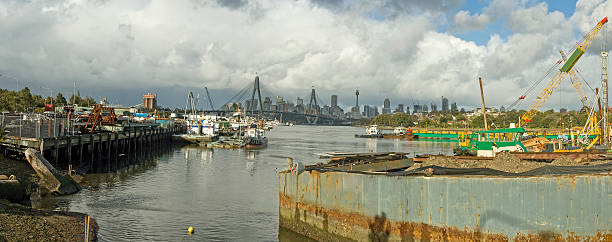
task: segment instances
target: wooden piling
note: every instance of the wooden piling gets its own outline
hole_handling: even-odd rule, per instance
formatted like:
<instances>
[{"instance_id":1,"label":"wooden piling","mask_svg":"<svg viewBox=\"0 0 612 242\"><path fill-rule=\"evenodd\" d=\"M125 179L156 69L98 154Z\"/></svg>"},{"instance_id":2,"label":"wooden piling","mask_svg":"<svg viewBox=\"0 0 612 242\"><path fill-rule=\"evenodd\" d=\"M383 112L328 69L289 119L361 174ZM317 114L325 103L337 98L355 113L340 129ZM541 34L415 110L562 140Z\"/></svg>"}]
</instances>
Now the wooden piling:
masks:
<instances>
[{"instance_id":1,"label":"wooden piling","mask_svg":"<svg viewBox=\"0 0 612 242\"><path fill-rule=\"evenodd\" d=\"M82 136L79 136L78 138L79 154L79 165L83 163L83 147Z\"/></svg>"},{"instance_id":2,"label":"wooden piling","mask_svg":"<svg viewBox=\"0 0 612 242\"><path fill-rule=\"evenodd\" d=\"M89 147L91 147L90 152L91 157L90 164L90 169L93 169L93 166L95 162L95 145L94 136L90 134L89 137L90 143Z\"/></svg>"}]
</instances>

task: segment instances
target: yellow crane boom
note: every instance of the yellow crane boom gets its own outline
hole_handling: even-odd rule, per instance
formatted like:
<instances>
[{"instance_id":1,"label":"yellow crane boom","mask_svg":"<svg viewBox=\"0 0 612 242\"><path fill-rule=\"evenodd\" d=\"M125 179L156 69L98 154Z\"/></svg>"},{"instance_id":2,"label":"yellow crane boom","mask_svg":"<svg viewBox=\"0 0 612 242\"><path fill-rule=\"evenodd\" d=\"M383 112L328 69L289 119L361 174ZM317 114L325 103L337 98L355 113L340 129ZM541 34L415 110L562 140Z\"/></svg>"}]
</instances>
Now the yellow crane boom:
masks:
<instances>
[{"instance_id":1,"label":"yellow crane boom","mask_svg":"<svg viewBox=\"0 0 612 242\"><path fill-rule=\"evenodd\" d=\"M574 70L573 69L569 71L570 78L569 76L569 78L572 85L576 92L583 107L587 108L590 104L587 96L583 88L579 78L577 76ZM561 49L560 54L562 55L563 61L567 61L567 59L565 54Z\"/></svg>"},{"instance_id":2,"label":"yellow crane boom","mask_svg":"<svg viewBox=\"0 0 612 242\"><path fill-rule=\"evenodd\" d=\"M608 22L608 18L606 16L595 26L579 44L570 56L564 63L564 64L547 85L525 113L521 117L519 126L523 126L528 123L532 121L533 118L538 111L545 103L550 96L559 85L566 75L570 74L574 66L578 61L582 55L586 52L597 34L600 31L604 24Z\"/></svg>"}]
</instances>

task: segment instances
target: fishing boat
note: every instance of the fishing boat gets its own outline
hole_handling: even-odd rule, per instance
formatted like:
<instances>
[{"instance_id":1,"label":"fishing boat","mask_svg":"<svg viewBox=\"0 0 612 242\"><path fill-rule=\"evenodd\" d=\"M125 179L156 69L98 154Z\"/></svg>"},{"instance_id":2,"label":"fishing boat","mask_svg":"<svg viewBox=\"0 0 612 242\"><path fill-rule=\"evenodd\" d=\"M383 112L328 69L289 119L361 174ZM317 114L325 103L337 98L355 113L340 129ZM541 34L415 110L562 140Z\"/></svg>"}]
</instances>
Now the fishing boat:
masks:
<instances>
[{"instance_id":1,"label":"fishing boat","mask_svg":"<svg viewBox=\"0 0 612 242\"><path fill-rule=\"evenodd\" d=\"M366 133L365 135L355 134L355 138L382 138L383 136L380 132L377 127L377 125L371 125L367 128L366 129Z\"/></svg>"},{"instance_id":2,"label":"fishing boat","mask_svg":"<svg viewBox=\"0 0 612 242\"><path fill-rule=\"evenodd\" d=\"M265 131L257 126L258 125L253 124L250 128L246 129L244 138L243 139L245 143L246 148L254 148L263 147L267 146L268 140L266 136L265 135Z\"/></svg>"}]
</instances>

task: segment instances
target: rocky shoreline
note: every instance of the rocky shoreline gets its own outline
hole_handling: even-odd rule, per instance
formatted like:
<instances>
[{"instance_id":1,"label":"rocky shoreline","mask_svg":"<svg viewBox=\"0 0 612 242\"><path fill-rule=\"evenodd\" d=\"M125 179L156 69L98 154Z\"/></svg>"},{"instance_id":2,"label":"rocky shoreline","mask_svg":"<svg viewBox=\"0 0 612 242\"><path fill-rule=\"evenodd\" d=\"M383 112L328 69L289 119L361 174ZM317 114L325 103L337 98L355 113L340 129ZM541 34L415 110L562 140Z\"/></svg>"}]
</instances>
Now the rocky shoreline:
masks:
<instances>
[{"instance_id":1,"label":"rocky shoreline","mask_svg":"<svg viewBox=\"0 0 612 242\"><path fill-rule=\"evenodd\" d=\"M18 157L5 157L0 154L0 175L4 175L18 181L22 189L20 189L23 193L21 201L17 201L13 199L8 200L10 194L0 194L0 241L83 241L86 236L86 222L89 217L89 231L88 235L89 241L97 241L97 233L98 227L94 219L83 213L71 212L41 210L31 208L31 204L30 197L40 196L39 193L40 187L36 184L40 183L40 179L28 162Z\"/></svg>"}]
</instances>

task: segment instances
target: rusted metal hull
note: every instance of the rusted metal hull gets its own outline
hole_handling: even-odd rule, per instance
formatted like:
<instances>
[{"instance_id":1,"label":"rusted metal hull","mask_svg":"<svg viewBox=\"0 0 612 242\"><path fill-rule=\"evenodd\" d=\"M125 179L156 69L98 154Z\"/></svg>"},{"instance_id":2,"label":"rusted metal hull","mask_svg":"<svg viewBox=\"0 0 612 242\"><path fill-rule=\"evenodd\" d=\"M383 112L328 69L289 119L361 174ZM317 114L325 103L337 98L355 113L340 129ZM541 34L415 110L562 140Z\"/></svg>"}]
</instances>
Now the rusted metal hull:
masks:
<instances>
[{"instance_id":1,"label":"rusted metal hull","mask_svg":"<svg viewBox=\"0 0 612 242\"><path fill-rule=\"evenodd\" d=\"M418 176L391 176L372 174L337 172L320 172L313 170L296 175L286 172L279 173L279 216L280 226L319 240L335 239L409 241L475 241L479 240L502 241L514 240L539 241L574 241L579 240L612 241L612 175L523 177L517 178L482 176L475 177L455 176L422 177Z\"/></svg>"},{"instance_id":2,"label":"rusted metal hull","mask_svg":"<svg viewBox=\"0 0 612 242\"><path fill-rule=\"evenodd\" d=\"M413 140L413 135L411 134L396 135L394 134L384 134L383 133L382 138L389 139L398 139Z\"/></svg>"},{"instance_id":3,"label":"rusted metal hull","mask_svg":"<svg viewBox=\"0 0 612 242\"><path fill-rule=\"evenodd\" d=\"M407 168L413 165L415 163L410 159L400 159L398 160L382 161L376 162L372 162L356 164L350 164L342 165L331 167L325 167L334 170L353 171L386 171Z\"/></svg>"}]
</instances>

